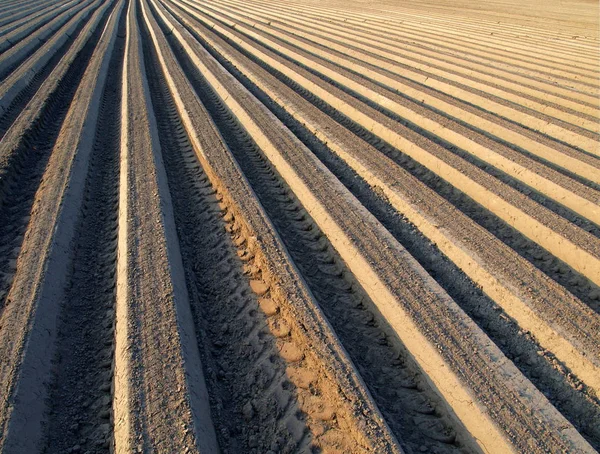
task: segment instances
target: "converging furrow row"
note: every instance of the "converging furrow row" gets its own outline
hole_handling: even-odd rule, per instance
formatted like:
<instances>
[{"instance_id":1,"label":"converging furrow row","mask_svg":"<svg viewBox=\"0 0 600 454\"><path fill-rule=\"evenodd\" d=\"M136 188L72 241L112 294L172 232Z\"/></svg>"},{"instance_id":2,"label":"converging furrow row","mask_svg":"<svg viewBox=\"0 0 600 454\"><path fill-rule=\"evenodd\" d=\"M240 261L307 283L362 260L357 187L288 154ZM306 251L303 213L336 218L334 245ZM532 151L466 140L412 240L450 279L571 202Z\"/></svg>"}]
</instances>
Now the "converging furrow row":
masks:
<instances>
[{"instance_id":1,"label":"converging furrow row","mask_svg":"<svg viewBox=\"0 0 600 454\"><path fill-rule=\"evenodd\" d=\"M6 0L0 11L0 452L15 453L217 453L595 452L600 449L600 129L598 40L590 18L595 6L547 4L539 19L519 2L481 2L480 7L443 0L410 0L404 3L294 0L280 5L268 0Z\"/></svg>"}]
</instances>

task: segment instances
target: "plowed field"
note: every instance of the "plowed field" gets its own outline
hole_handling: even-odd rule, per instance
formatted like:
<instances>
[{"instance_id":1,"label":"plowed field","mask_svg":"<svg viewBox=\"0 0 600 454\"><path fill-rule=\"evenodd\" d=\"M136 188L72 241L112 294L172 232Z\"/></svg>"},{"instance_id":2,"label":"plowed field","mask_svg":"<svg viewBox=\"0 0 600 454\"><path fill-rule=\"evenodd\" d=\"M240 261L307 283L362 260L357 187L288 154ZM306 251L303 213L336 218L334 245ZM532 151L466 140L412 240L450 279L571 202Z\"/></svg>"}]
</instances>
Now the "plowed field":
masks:
<instances>
[{"instance_id":1,"label":"plowed field","mask_svg":"<svg viewBox=\"0 0 600 454\"><path fill-rule=\"evenodd\" d=\"M600 449L600 60L598 2L589 1L320 0L2 0L0 10L0 453L379 453L593 453Z\"/></svg>"}]
</instances>

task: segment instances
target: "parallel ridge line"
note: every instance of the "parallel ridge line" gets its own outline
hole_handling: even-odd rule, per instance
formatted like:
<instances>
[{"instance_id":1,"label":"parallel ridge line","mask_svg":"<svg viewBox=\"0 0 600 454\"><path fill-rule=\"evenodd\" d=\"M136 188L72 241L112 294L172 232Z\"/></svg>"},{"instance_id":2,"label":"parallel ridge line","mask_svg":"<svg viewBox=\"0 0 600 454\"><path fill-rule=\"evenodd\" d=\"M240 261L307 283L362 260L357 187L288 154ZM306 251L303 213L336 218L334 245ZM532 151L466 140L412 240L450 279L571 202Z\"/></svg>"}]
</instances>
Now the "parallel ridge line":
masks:
<instances>
[{"instance_id":1,"label":"parallel ridge line","mask_svg":"<svg viewBox=\"0 0 600 454\"><path fill-rule=\"evenodd\" d=\"M530 55L534 61L556 61L561 67L570 62L575 66L574 70L596 71L595 63L597 59L594 53L579 49L570 42L565 46L556 47L556 41L548 41L520 43L517 35L507 35L503 37L502 32L470 33L463 28L457 27L446 28L442 25L428 24L423 24L422 31L431 30L441 34L446 33L448 37L454 38L474 45L476 40L483 41L479 46L493 49L499 52L504 48L504 52L515 51L522 55ZM374 25L379 25L384 29L394 27L395 23L374 19L365 19L365 25L368 21ZM398 25L405 26L410 29L419 27L419 22L415 23L400 21ZM439 28L444 28L442 32ZM539 51L539 55L534 54Z\"/></svg>"},{"instance_id":2,"label":"parallel ridge line","mask_svg":"<svg viewBox=\"0 0 600 454\"><path fill-rule=\"evenodd\" d=\"M394 33L383 34L379 29L368 29L351 24L348 20L338 22L310 11L302 12L279 8L275 11L260 2L256 1L251 4L245 5L249 10L264 13L272 26L281 22L288 26L293 22L295 28L308 24L317 29L327 31L328 35L336 38L348 36L354 40L349 44L357 46L355 41L361 38L370 38L365 43L371 48L381 47L388 43L394 46L396 51L398 45L423 51L435 55L455 57L488 65L492 64L496 68L500 66L508 71L531 76L536 79L565 87L595 94L599 91L596 78L555 68L549 68L529 62L521 62L512 56L492 58L489 51L465 50L465 46L459 46L446 40L432 39L432 34L427 34L425 38L420 41L416 41L417 33L402 33L402 29L395 29ZM286 21L278 21L278 17L283 17ZM230 5L238 5L234 2L229 2ZM390 38L395 35L395 39Z\"/></svg>"},{"instance_id":3,"label":"parallel ridge line","mask_svg":"<svg viewBox=\"0 0 600 454\"><path fill-rule=\"evenodd\" d=\"M526 98L498 92L494 87L456 78L446 71L438 70L431 71L430 68L420 67L409 61L399 66L396 62L399 57L390 54L385 60L384 66L386 70L391 71L402 77L405 73L410 74L412 80L461 98L467 101L477 100L476 105L482 105L487 110L517 119L517 121L563 140L592 152L600 155L600 151L597 151L599 138L593 131L598 128L594 115L583 114L585 118L572 116L578 111L565 112L542 102L537 98ZM213 14L221 14L220 20L231 26L235 22L239 25L244 24L248 27L261 29L266 28L261 34L266 41L269 37L278 38L285 46L294 41L289 35L284 39L273 29L243 18L234 20L218 10ZM205 9L209 8L214 12L216 8L211 4L204 4ZM543 115L544 121L535 117Z\"/></svg>"},{"instance_id":4,"label":"parallel ridge line","mask_svg":"<svg viewBox=\"0 0 600 454\"><path fill-rule=\"evenodd\" d=\"M63 26L60 33L55 34L50 40L45 43L27 60L17 68L4 80L0 84L0 113L4 114L23 89L34 79L36 75L51 59L56 51L60 49L64 43L68 42L72 33L77 29L80 23L94 17L98 17L98 11L105 9L106 5L102 6L101 0L92 0Z\"/></svg>"},{"instance_id":5,"label":"parallel ridge line","mask_svg":"<svg viewBox=\"0 0 600 454\"><path fill-rule=\"evenodd\" d=\"M388 83L396 87L403 95L410 96L436 108L466 121L489 133L493 129L493 135L498 137L548 159L556 152L556 148L539 142L545 138L539 134L533 138L530 130L515 128L515 123L506 123L501 118L492 116L491 120L487 120L484 116L486 112L482 110L474 110L472 106L464 102L459 98L455 98L435 91L422 84L424 78L418 74L416 78L406 78L411 68L403 70L402 77L396 76L393 80L386 76L387 72L380 70L389 66L389 60L375 59L367 53L360 52L355 43L343 46L337 41L319 39L314 33L315 27L311 27L312 34L295 32L298 36L307 37L316 42L352 56L357 56L359 61L372 63L381 74L384 80L393 81ZM598 164L597 160L591 158L587 155L573 150L572 156L579 160L584 160ZM268 16L264 16L262 23L266 23L275 28L277 21L268 20ZM574 162L570 160L568 168L578 168ZM245 9L252 9L248 4ZM302 28L308 30L307 26ZM597 178L591 178L592 181Z\"/></svg>"},{"instance_id":6,"label":"parallel ridge line","mask_svg":"<svg viewBox=\"0 0 600 454\"><path fill-rule=\"evenodd\" d=\"M129 453L138 451L207 453L219 451L208 402L208 398L189 301L171 201L161 156L157 125L150 97L137 14L138 1L130 1L127 13L125 51L121 108L121 155L118 222L114 394L113 404L115 453Z\"/></svg>"},{"instance_id":7,"label":"parallel ridge line","mask_svg":"<svg viewBox=\"0 0 600 454\"><path fill-rule=\"evenodd\" d=\"M0 26L2 30L6 29L10 29L16 25L20 25L24 21L28 20L29 16L31 16L38 9L40 4L45 3L45 0L39 0L25 5L20 8L13 9L10 13L5 15L4 17L0 17ZM65 0L59 0L55 2L55 4L59 3Z\"/></svg>"},{"instance_id":8,"label":"parallel ridge line","mask_svg":"<svg viewBox=\"0 0 600 454\"><path fill-rule=\"evenodd\" d=\"M596 94L599 88L596 80L592 75L588 76L577 73L571 68L567 70L562 70L555 67L549 68L529 61L523 62L515 59L513 55L493 58L489 51L466 50L464 45L460 45L441 39L434 39L431 32L418 41L419 34L414 31L410 33L404 31L406 27L394 29L384 34L378 26L371 30L363 23L359 22L355 24L347 20L337 21L330 17L316 14L312 11L291 11L287 8L280 8L275 11L271 10L268 5L256 0L247 6L250 10L267 14L273 25L279 22L292 23L300 25L310 24L314 27L326 31L332 36L350 37L354 40L362 38L370 38L365 43L374 48L382 47L386 44L391 44L396 52L399 45L428 53L428 55L458 58L467 61L472 61L487 65L487 69L492 64L494 68L503 68L510 73L514 73L532 76L535 80L539 80L569 89L575 89L592 94ZM278 21L277 17L284 17L286 21ZM235 2L226 2L231 5L240 5Z\"/></svg>"},{"instance_id":9,"label":"parallel ridge line","mask_svg":"<svg viewBox=\"0 0 600 454\"><path fill-rule=\"evenodd\" d=\"M563 33L563 36L558 36L555 32L543 29L539 27L529 27L508 22L498 23L498 21L494 21L477 18L470 18L467 16L462 16L457 19L450 18L443 13L438 19L433 19L446 24L452 24L456 23L461 24L466 28L473 31L485 34L488 29L495 29L501 31L506 32L510 38L538 42L548 42L570 47L577 47L590 49L597 40L597 38L585 37L577 37L581 40L574 41L571 34ZM399 11L382 10L381 13L388 16L392 21L396 20L395 17L403 18L403 13ZM424 20L429 18L428 14L426 15L421 11L410 13L413 16ZM435 14L434 12L430 19L434 18ZM383 18L379 13L378 17Z\"/></svg>"},{"instance_id":10,"label":"parallel ridge line","mask_svg":"<svg viewBox=\"0 0 600 454\"><path fill-rule=\"evenodd\" d=\"M387 19L367 16L342 10L334 10L321 6L308 6L297 3L288 3L284 10L291 8L312 16L319 13L324 21L330 21L341 25L350 24L359 29L365 30L382 37L402 35L401 31L404 27L409 30L411 37L415 35L420 37L439 36L442 41L454 41L487 51L491 50L505 56L511 57L515 54L524 57L533 62L545 62L553 67L557 65L567 71L571 70L586 71L591 75L598 73L598 67L595 60L583 64L580 58L574 57L572 53L561 53L560 58L556 57L555 52L549 51L543 46L534 46L535 52L531 45L515 46L514 39L504 40L495 36L491 40L489 32L476 37L472 34L463 33L463 28L459 26L455 28L445 27L424 22L414 22L409 20L393 21ZM270 3L261 0L253 1L269 7Z\"/></svg>"},{"instance_id":11,"label":"parallel ridge line","mask_svg":"<svg viewBox=\"0 0 600 454\"><path fill-rule=\"evenodd\" d=\"M54 37L61 37L68 34L66 31L71 20L79 11L85 11L87 6L93 3L91 0L78 4L76 3L73 8L61 13L51 21L22 40L0 56L0 63L3 69L0 78L3 82L10 74L16 68L45 43L49 41Z\"/></svg>"},{"instance_id":12,"label":"parallel ridge line","mask_svg":"<svg viewBox=\"0 0 600 454\"><path fill-rule=\"evenodd\" d=\"M213 28L265 63L281 72L344 114L444 179L504 220L573 268L597 284L600 284L600 244L596 238L546 209L478 168L430 141L419 141L403 126L337 89L333 86L310 75L307 71L277 57L269 49L261 48L236 30L224 27L202 13L192 10L184 4L176 0L175 3L202 20L209 27ZM246 30L249 36L253 35L252 30Z\"/></svg>"},{"instance_id":13,"label":"parallel ridge line","mask_svg":"<svg viewBox=\"0 0 600 454\"><path fill-rule=\"evenodd\" d=\"M524 76L512 71L506 71L497 67L493 68L494 72L490 73L491 67L467 60L463 57L457 58L432 54L423 49L412 50L410 46L399 46L395 42L396 48L389 47L397 61L437 75L444 75L448 78L459 81L477 81L479 86L487 86L489 90L497 87L508 90L502 94L506 96L512 93L533 98L532 101L541 100L545 102L551 101L559 106L572 109L577 113L583 113L597 116L598 108L595 102L596 98L593 93L588 93L580 91ZM279 13L272 11L270 16L278 17ZM377 48L371 51L377 52Z\"/></svg>"},{"instance_id":14,"label":"parallel ridge line","mask_svg":"<svg viewBox=\"0 0 600 454\"><path fill-rule=\"evenodd\" d=\"M377 12L366 10L356 12L356 16L393 24L403 22L407 19L418 21L417 23L426 25L430 22L442 24L447 28L466 30L472 34L489 35L489 29L507 33L506 38L521 40L526 40L540 44L555 44L575 48L581 48L591 50L597 39L582 38L581 42L572 40L572 34L560 37L554 32L536 28L525 30L523 26L515 25L505 22L500 24L496 21L486 21L479 18L471 18L464 16L453 18L441 13L436 19L436 12L428 11L424 15L423 10L409 9L405 12L398 10L384 10ZM338 12L345 12L335 8L328 9ZM328 8L323 6L319 8Z\"/></svg>"},{"instance_id":15,"label":"parallel ridge line","mask_svg":"<svg viewBox=\"0 0 600 454\"><path fill-rule=\"evenodd\" d=\"M402 117L478 157L484 161L515 177L542 193L566 205L584 217L600 224L600 211L597 204L600 197L596 192L567 178L563 175L543 167L538 163L525 158L507 147L486 141L486 136L461 127L455 123L447 124L448 118L427 111L428 117L417 111L422 108L422 102L407 103L393 92L388 93L377 91L377 87L367 88L366 94L371 94L370 98ZM562 166L576 173L583 172L590 181L600 182L600 161L589 164L564 155L549 147L540 146L532 140L526 140L527 150L557 164L562 162ZM405 96L410 96L414 99L424 98L421 92L401 84L365 67L364 62L344 65L364 76L372 76L382 82L391 85ZM466 120L483 130L495 130L496 123L481 121L477 116L469 115ZM438 102L433 98L435 107L456 115L454 106L444 102ZM351 88L357 87L356 83L350 80L351 74L347 73L341 81ZM312 69L323 72L324 66L312 62ZM312 55L324 55L316 49ZM510 138L516 135L509 130ZM333 70L325 69L327 75ZM294 43L297 47L303 43ZM309 46L305 46L304 50L308 50ZM306 64L305 59L301 62Z\"/></svg>"},{"instance_id":16,"label":"parallel ridge line","mask_svg":"<svg viewBox=\"0 0 600 454\"><path fill-rule=\"evenodd\" d=\"M0 36L4 37L4 41L0 45L0 53L6 52L9 48L17 44L22 39L46 24L49 22L60 13L60 11L65 11L72 7L75 2L76 1L72 0L66 2L58 8L59 11L51 10L47 12L36 15L22 25L4 34L0 33Z\"/></svg>"},{"instance_id":17,"label":"parallel ridge line","mask_svg":"<svg viewBox=\"0 0 600 454\"><path fill-rule=\"evenodd\" d=\"M339 390L355 421L347 421L361 426L359 438L377 452L388 453L398 453L402 452L352 363L335 335L299 274L286 249L239 166L227 148L219 130L194 91L188 78L178 69L178 64L163 34L154 30L158 27L145 1L142 6L143 15L150 24L149 29L170 91L195 153L209 179L217 190L231 214L241 223L240 227L246 236L249 250L256 255L258 263L264 268L263 278L274 285L275 297L284 299L291 312L298 321L302 334L309 347L323 363L327 378L339 384Z\"/></svg>"},{"instance_id":18,"label":"parallel ridge line","mask_svg":"<svg viewBox=\"0 0 600 454\"><path fill-rule=\"evenodd\" d=\"M114 30L118 22L119 10L113 8L106 16L106 28L96 28L94 41L90 42L63 82L66 89L58 101L67 112L63 122L52 126L52 150L44 176L46 186L35 203L22 250L19 256L16 275L0 319L1 356L0 371L4 398L0 411L0 447L9 452L36 452L41 449L46 400L53 364L57 319L66 283L68 256L83 195L79 189L85 180L91 151L98 112L97 107L103 87L115 38Z\"/></svg>"},{"instance_id":19,"label":"parallel ridge line","mask_svg":"<svg viewBox=\"0 0 600 454\"><path fill-rule=\"evenodd\" d=\"M468 347L469 352L477 351L469 368L461 371L479 369L475 364L482 355L490 354L509 369L512 363L502 361L503 355L492 347L489 341L431 278L357 202L308 150L293 136L251 95L236 82L206 51L192 43L193 38L181 32L158 6L158 12L208 82L280 173L329 239L387 319L396 329L399 336L438 388L446 389L442 393L478 442L484 445L494 443L495 448L510 450L508 440L493 426L482 427L483 421L489 421L489 414L479 413L473 420L473 410L482 408L477 406L460 383L465 383L450 372L451 368L441 366L445 360L453 361L465 357L456 352L443 360L436 349L423 352L431 345L425 337L420 337L420 329L437 331L441 324L457 322L471 334L460 341L447 338L441 354L449 353L444 348L463 348L470 339L485 350L485 354L479 349ZM438 309L442 306L448 310L445 317L437 313L435 326L417 328L408 307L414 297L419 300L420 309L418 318L433 316L422 305L435 300ZM569 441L554 439L559 443L576 443L581 450L591 450L573 429ZM517 380L509 386L528 386L531 392L536 393L535 389L525 380L516 379L520 374L516 370L507 374ZM549 405L542 411L553 424L563 418ZM508 389L507 382L504 377L498 384L502 383L503 391L516 397L507 400L514 404L519 399L513 391ZM397 276L399 271L411 282L409 291L402 287L408 283ZM360 224L361 235L349 234L356 226ZM526 425L530 431L534 427L522 420L521 431ZM487 370L491 360L488 356L483 362ZM461 402L471 402L467 413ZM388 280L392 267L397 278ZM387 255L383 261L375 257L380 253ZM447 385L453 388L448 394ZM443 380L438 374L443 370ZM491 376L486 385L491 386ZM452 332L449 326L446 335Z\"/></svg>"},{"instance_id":20,"label":"parallel ridge line","mask_svg":"<svg viewBox=\"0 0 600 454\"><path fill-rule=\"evenodd\" d=\"M204 39L285 110L289 111L314 134L372 185L383 189L391 204L414 224L490 296L526 329L532 332L539 341L585 381L592 388L600 391L600 358L600 347L594 336L600 329L599 316L549 279L508 247L503 244L416 179L374 148L366 145L354 146L356 138L341 126L333 129L325 114L313 107L292 90L225 44L219 42L198 22L194 22L180 13L179 20ZM516 270L495 266L497 262L518 264ZM558 315L563 312L571 314L565 317ZM553 310L549 306L548 300L554 303ZM424 200L428 202L416 204L416 200ZM542 294L548 301L539 300ZM577 352L588 351L586 356ZM582 340L586 346L578 345Z\"/></svg>"},{"instance_id":21,"label":"parallel ridge line","mask_svg":"<svg viewBox=\"0 0 600 454\"><path fill-rule=\"evenodd\" d=\"M1 19L6 20L13 16L17 14L22 13L39 8L39 5L46 2L43 0L35 0L31 2L20 1L22 2L8 2L1 7Z\"/></svg>"}]
</instances>

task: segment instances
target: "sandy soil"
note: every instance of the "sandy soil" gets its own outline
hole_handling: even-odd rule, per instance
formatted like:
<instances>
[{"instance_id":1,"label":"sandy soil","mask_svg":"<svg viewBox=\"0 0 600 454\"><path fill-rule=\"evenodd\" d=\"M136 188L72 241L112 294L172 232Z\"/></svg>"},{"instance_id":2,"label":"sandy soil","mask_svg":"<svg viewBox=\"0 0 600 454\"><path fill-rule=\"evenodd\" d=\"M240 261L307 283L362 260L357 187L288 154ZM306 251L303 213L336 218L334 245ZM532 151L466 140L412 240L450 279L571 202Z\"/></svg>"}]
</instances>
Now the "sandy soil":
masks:
<instances>
[{"instance_id":1,"label":"sandy soil","mask_svg":"<svg viewBox=\"0 0 600 454\"><path fill-rule=\"evenodd\" d=\"M598 2L565 0L548 2L415 0L398 1L230 0L8 0L0 6L0 447L2 453L216 452L229 453L597 452L600 448L600 68Z\"/></svg>"}]
</instances>

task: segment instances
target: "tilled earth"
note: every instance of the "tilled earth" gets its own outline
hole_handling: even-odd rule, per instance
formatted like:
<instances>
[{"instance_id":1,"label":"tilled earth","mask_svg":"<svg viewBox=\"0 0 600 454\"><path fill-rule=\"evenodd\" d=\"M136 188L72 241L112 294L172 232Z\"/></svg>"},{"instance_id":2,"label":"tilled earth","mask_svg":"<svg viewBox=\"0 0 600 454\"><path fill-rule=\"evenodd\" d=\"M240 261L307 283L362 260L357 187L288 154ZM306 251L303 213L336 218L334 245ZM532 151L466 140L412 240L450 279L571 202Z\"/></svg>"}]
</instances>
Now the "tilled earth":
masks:
<instances>
[{"instance_id":1,"label":"tilled earth","mask_svg":"<svg viewBox=\"0 0 600 454\"><path fill-rule=\"evenodd\" d=\"M265 0L4 0L0 5L0 449L1 453L320 453L595 452L600 449L600 140L598 4L582 2L451 1Z\"/></svg>"}]
</instances>

